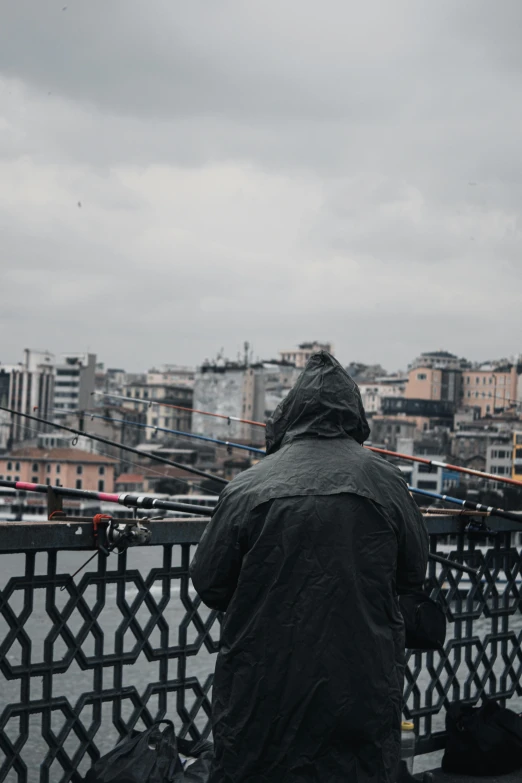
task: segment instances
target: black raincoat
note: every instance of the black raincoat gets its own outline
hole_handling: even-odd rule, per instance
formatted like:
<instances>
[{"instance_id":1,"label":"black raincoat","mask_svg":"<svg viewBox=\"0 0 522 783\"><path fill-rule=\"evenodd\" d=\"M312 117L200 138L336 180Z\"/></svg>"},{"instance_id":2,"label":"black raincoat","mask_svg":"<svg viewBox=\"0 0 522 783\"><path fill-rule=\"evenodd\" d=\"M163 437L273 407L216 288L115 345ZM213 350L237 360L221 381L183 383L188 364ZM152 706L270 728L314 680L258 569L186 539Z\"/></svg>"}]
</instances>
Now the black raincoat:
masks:
<instances>
[{"instance_id":1,"label":"black raincoat","mask_svg":"<svg viewBox=\"0 0 522 783\"><path fill-rule=\"evenodd\" d=\"M213 691L213 731L216 751L211 783L395 783L399 754L404 658L404 630L396 593L423 585L429 544L424 522L398 469L360 446L370 433L357 386L337 361L323 351L314 356L267 426L267 457L226 486L191 564L191 576L197 591L206 605L225 612Z\"/></svg>"}]
</instances>

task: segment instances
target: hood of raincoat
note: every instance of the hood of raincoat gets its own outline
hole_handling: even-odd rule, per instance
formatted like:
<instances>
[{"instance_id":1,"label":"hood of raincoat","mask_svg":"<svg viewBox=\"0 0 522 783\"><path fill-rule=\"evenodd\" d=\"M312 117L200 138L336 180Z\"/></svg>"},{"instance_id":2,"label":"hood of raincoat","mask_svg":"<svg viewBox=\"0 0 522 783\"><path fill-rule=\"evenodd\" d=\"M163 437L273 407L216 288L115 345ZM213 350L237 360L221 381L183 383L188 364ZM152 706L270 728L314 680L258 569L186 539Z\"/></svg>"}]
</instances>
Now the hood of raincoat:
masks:
<instances>
[{"instance_id":1,"label":"hood of raincoat","mask_svg":"<svg viewBox=\"0 0 522 783\"><path fill-rule=\"evenodd\" d=\"M333 438L350 436L361 444L368 438L370 432L358 387L348 373L330 353L322 351L312 355L299 379L268 421L266 431L266 443L267 453L273 453L293 439L307 437Z\"/></svg>"}]
</instances>

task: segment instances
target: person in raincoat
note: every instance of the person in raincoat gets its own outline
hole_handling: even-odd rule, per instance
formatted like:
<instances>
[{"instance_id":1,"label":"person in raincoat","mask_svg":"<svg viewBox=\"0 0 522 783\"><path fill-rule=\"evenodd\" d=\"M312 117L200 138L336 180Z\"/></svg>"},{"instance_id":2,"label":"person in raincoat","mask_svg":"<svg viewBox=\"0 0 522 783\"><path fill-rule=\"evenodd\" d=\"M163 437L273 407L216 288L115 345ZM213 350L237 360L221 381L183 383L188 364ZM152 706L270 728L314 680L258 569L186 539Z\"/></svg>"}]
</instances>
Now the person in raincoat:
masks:
<instances>
[{"instance_id":1,"label":"person in raincoat","mask_svg":"<svg viewBox=\"0 0 522 783\"><path fill-rule=\"evenodd\" d=\"M424 522L398 469L362 446L370 434L358 388L349 375L328 352L313 354L297 382L266 425L267 457L232 481L222 493L190 567L193 584L205 605L225 612L213 688L212 720L215 751L211 783L395 783L399 760L405 641L397 594L422 587L427 564L428 538Z\"/></svg>"}]
</instances>

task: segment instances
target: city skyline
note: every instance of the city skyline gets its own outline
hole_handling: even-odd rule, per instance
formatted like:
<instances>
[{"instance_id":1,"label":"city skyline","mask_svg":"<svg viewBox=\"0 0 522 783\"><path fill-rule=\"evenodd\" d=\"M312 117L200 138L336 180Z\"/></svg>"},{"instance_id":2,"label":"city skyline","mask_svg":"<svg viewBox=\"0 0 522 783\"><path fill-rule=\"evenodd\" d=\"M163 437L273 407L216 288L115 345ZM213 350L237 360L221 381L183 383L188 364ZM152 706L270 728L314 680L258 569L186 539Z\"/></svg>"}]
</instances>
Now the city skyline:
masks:
<instances>
[{"instance_id":1,"label":"city skyline","mask_svg":"<svg viewBox=\"0 0 522 783\"><path fill-rule=\"evenodd\" d=\"M145 357L134 357L134 361L128 367L116 356L114 361L108 360L106 354L95 346L83 352L97 355L97 364L103 364L105 369L119 368L130 374L146 373L163 366L198 367L208 361L213 362L223 349L224 359L232 361L241 360L244 355L244 342L238 341L234 350L227 351L225 345L210 351L199 360L189 356L187 361L177 361L175 356L159 356L155 362ZM409 365L423 355L439 351L448 352L460 359L467 359L473 366L504 360L518 362L522 361L522 350L509 353L505 350L495 356L472 356L461 354L451 346L439 346L429 349L422 345L415 355L410 355L401 366L392 366L384 360L356 354L350 356L345 352L344 357L337 349L338 342L331 340L334 347L333 353L343 366L347 366L351 363L361 363L369 366L380 365L389 374L407 372ZM259 355L255 345L249 344L254 362L260 361L265 362L279 358L282 349L280 344L276 349L269 350L265 355ZM22 363L22 356L28 346L24 346L17 356L12 356L13 352L0 356L0 368ZM53 347L43 349L33 346L27 350L38 353L54 355L56 359L72 353L82 353L83 350L67 351L58 350ZM296 348L303 343L303 339L299 339L292 345ZM285 344L287 351L292 346Z\"/></svg>"},{"instance_id":2,"label":"city skyline","mask_svg":"<svg viewBox=\"0 0 522 783\"><path fill-rule=\"evenodd\" d=\"M125 24L118 4L34 3L21 0L6 7L0 32L0 164L1 328L14 358L27 346L101 352L109 364L154 364L166 357L184 363L200 361L223 345L233 356L236 344L246 338L263 357L275 346L294 345L304 333L334 341L342 362L361 358L398 368L425 347L445 345L473 359L517 352L522 316L519 305L522 196L518 131L522 113L517 80L522 58L519 40L522 5L505 0L501 13L489 2L387 3L355 4L338 0L211 4L125 3ZM31 17L31 46L26 46L27 18Z\"/></svg>"}]
</instances>

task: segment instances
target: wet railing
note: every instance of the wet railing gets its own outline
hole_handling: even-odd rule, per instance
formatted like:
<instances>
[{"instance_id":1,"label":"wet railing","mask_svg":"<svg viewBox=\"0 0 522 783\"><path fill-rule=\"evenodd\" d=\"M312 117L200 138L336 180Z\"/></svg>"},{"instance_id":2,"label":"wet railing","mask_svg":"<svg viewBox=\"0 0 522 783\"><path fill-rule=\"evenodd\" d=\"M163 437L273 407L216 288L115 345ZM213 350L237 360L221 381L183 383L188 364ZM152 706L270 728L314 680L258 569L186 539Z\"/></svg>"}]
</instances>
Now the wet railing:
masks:
<instances>
[{"instance_id":1,"label":"wet railing","mask_svg":"<svg viewBox=\"0 0 522 783\"><path fill-rule=\"evenodd\" d=\"M92 763L132 729L141 729L165 715L173 719L181 736L208 736L212 671L219 638L219 615L204 608L191 586L187 568L207 520L153 521L151 545L96 558L72 580L71 575L90 555L94 545L92 524L86 522L0 523L0 783L78 783ZM419 755L442 748L444 743L444 705L460 698L473 702L486 694L513 703L522 697L522 634L521 609L522 554L516 525L493 519L486 521L496 534L469 535L463 531L470 517L438 517L428 519L432 551L478 569L477 578L431 561L427 580L433 596L439 598L446 608L449 625L445 653L409 654L405 685L405 714L416 722Z\"/></svg>"}]
</instances>

